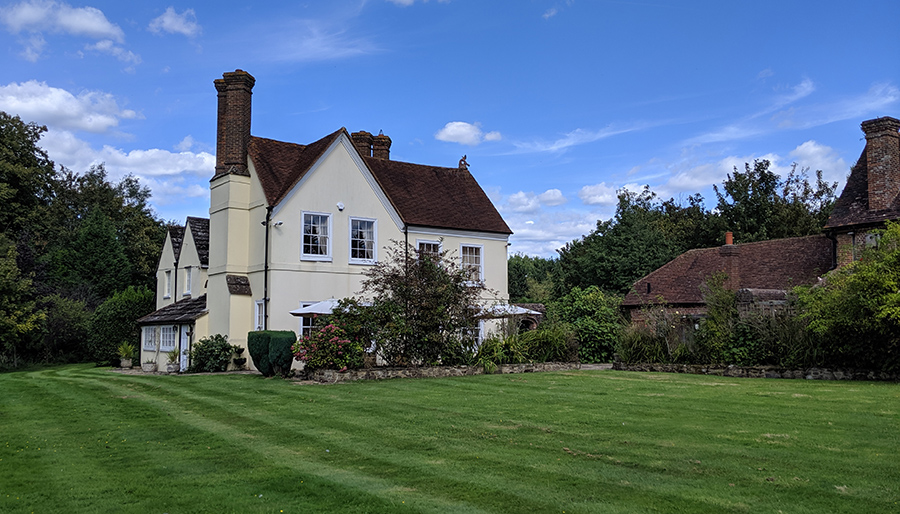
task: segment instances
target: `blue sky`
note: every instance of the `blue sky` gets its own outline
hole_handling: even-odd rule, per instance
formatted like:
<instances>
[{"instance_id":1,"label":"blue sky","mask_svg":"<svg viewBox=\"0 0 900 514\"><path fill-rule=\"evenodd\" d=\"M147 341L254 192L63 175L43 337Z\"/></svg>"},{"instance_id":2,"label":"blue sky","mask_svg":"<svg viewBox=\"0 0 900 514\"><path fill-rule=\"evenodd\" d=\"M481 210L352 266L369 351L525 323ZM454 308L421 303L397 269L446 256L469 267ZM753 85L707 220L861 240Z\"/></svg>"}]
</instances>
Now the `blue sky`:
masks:
<instances>
[{"instance_id":1,"label":"blue sky","mask_svg":"<svg viewBox=\"0 0 900 514\"><path fill-rule=\"evenodd\" d=\"M50 128L41 143L56 163L80 172L101 161L115 180L131 172L152 188L154 209L166 220L208 215L208 184L214 165L216 95L211 81L239 67L255 75L252 134L305 145L341 127L385 133L393 139L392 159L452 167L466 153L471 170L514 230L511 251L546 256L614 214L616 189L637 189L646 184L665 198L701 192L710 206L715 201L710 186L721 182L734 165L767 157L783 175L794 162L842 183L864 146L859 122L879 116L900 116L900 1L590 1L584 0L452 1L392 0L263 3L194 1L185 3L26 0L0 3L0 109Z\"/></svg>"}]
</instances>

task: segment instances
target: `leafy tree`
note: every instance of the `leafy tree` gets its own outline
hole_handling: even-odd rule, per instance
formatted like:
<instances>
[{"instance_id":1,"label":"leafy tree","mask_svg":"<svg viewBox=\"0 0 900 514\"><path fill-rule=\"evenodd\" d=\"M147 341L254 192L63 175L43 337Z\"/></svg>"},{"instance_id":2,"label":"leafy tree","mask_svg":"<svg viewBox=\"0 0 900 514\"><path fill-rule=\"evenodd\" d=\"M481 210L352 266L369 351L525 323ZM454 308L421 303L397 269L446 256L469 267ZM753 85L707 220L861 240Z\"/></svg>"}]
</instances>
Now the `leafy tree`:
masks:
<instances>
[{"instance_id":1,"label":"leafy tree","mask_svg":"<svg viewBox=\"0 0 900 514\"><path fill-rule=\"evenodd\" d=\"M472 329L477 323L478 311L474 309L485 289L484 284L471 282L469 273L444 251L436 255L418 253L410 246L397 242L387 250L387 257L365 272L362 294L373 299L373 305L366 309L371 317L370 331L382 355L390 364L434 364L440 362L445 364L474 357L475 341Z\"/></svg>"},{"instance_id":2,"label":"leafy tree","mask_svg":"<svg viewBox=\"0 0 900 514\"><path fill-rule=\"evenodd\" d=\"M38 145L42 133L47 131L46 127L24 122L17 116L11 116L4 112L0 112L0 231L9 235L14 240L18 239L18 234L40 216L38 210L40 206L46 205L48 198L47 184L51 182L53 174L53 163Z\"/></svg>"},{"instance_id":3,"label":"leafy tree","mask_svg":"<svg viewBox=\"0 0 900 514\"><path fill-rule=\"evenodd\" d=\"M17 367L21 361L30 357L31 343L39 331L44 315L36 311L34 303L30 298L31 281L23 277L17 266L15 246L2 234L0 234L0 364Z\"/></svg>"},{"instance_id":4,"label":"leafy tree","mask_svg":"<svg viewBox=\"0 0 900 514\"><path fill-rule=\"evenodd\" d=\"M557 265L557 260L529 256L521 254L514 254L508 260L508 289L511 302L548 302L551 298L553 287L553 281Z\"/></svg>"},{"instance_id":5,"label":"leafy tree","mask_svg":"<svg viewBox=\"0 0 900 514\"><path fill-rule=\"evenodd\" d=\"M620 310L621 297L603 293L596 285L583 289L575 287L567 294L551 304L548 310L548 318L554 321L560 321L570 324L574 329L579 348L579 357L582 362L610 362L624 322Z\"/></svg>"},{"instance_id":6,"label":"leafy tree","mask_svg":"<svg viewBox=\"0 0 900 514\"><path fill-rule=\"evenodd\" d=\"M89 359L88 343L92 313L88 308L85 302L65 297L58 294L54 294L39 299L37 303L39 310L45 314L38 358L43 362L63 361L68 362L79 362Z\"/></svg>"},{"instance_id":7,"label":"leafy tree","mask_svg":"<svg viewBox=\"0 0 900 514\"><path fill-rule=\"evenodd\" d=\"M129 287L116 293L97 308L91 320L90 327L89 350L92 359L99 364L104 364L117 361L116 348L124 341L138 346L140 342L140 328L136 322L141 317L155 310L155 293L144 287Z\"/></svg>"},{"instance_id":8,"label":"leafy tree","mask_svg":"<svg viewBox=\"0 0 900 514\"><path fill-rule=\"evenodd\" d=\"M747 162L743 173L735 167L734 172L728 175L721 188L713 186L718 201L717 209L725 227L734 233L736 241L745 242L809 235L820 232L833 207L837 182L830 184L823 180L821 171L816 172L816 185L810 185L806 169L797 170L796 163L785 180L770 170L769 160L756 160L752 166Z\"/></svg>"}]
</instances>

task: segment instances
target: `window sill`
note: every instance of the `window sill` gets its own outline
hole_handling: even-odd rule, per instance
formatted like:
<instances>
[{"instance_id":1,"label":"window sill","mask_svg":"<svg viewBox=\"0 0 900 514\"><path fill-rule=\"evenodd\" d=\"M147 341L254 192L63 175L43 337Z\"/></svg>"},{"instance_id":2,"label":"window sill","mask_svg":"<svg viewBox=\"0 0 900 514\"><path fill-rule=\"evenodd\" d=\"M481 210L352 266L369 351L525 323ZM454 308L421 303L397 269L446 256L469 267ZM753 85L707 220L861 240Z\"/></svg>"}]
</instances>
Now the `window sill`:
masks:
<instances>
[{"instance_id":1,"label":"window sill","mask_svg":"<svg viewBox=\"0 0 900 514\"><path fill-rule=\"evenodd\" d=\"M328 256L301 255L301 261L316 262L332 262L332 258L330 255Z\"/></svg>"}]
</instances>

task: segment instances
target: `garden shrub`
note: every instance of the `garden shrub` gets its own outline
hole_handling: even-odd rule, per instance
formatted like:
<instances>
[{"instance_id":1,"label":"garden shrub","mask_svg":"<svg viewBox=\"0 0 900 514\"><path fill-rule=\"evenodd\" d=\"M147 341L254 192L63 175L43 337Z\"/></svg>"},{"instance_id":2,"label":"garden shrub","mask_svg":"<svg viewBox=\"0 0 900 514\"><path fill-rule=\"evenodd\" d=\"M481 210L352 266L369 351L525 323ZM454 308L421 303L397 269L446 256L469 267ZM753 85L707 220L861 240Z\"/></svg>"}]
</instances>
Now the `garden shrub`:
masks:
<instances>
[{"instance_id":1,"label":"garden shrub","mask_svg":"<svg viewBox=\"0 0 900 514\"><path fill-rule=\"evenodd\" d=\"M229 363L236 347L229 344L226 335L216 334L211 336L202 338L197 342L193 344L190 353L191 360L188 372L219 372L226 371Z\"/></svg>"},{"instance_id":2,"label":"garden shrub","mask_svg":"<svg viewBox=\"0 0 900 514\"><path fill-rule=\"evenodd\" d=\"M155 293L144 287L136 288L130 285L127 289L117 292L98 307L92 317L90 324L90 337L88 341L88 348L92 359L99 364L118 363L117 347L124 340L139 347L141 332L136 320L141 317L154 311L155 307Z\"/></svg>"},{"instance_id":3,"label":"garden shrub","mask_svg":"<svg viewBox=\"0 0 900 514\"><path fill-rule=\"evenodd\" d=\"M269 356L269 341L272 333L268 331L255 331L248 333L248 351L252 360L253 364L256 368L263 376L268 377L273 376L274 374Z\"/></svg>"},{"instance_id":4,"label":"garden shrub","mask_svg":"<svg viewBox=\"0 0 900 514\"><path fill-rule=\"evenodd\" d=\"M341 325L328 324L323 327L315 329L309 335L302 338L293 345L292 350L295 359L304 363L304 370L313 371L321 369L334 369L340 371L345 371L351 369L359 369L363 364L364 348L360 341L349 338L347 333Z\"/></svg>"},{"instance_id":5,"label":"garden shrub","mask_svg":"<svg viewBox=\"0 0 900 514\"><path fill-rule=\"evenodd\" d=\"M292 347L297 341L297 335L292 331L268 331L270 335L269 339L268 358L273 374L285 377L289 376L291 372L291 366L293 354Z\"/></svg>"},{"instance_id":6,"label":"garden shrub","mask_svg":"<svg viewBox=\"0 0 900 514\"><path fill-rule=\"evenodd\" d=\"M581 362L609 362L612 357L615 345L618 340L624 321L620 312L621 298L615 295L606 294L594 285L585 289L575 287L567 294L548 307L548 318L570 323L574 330L579 347L579 355Z\"/></svg>"},{"instance_id":7,"label":"garden shrub","mask_svg":"<svg viewBox=\"0 0 900 514\"><path fill-rule=\"evenodd\" d=\"M493 335L482 341L474 360L477 365L484 366L485 372L492 373L500 364L512 364L563 361L565 362L578 361L578 346L573 328L568 324L547 322L541 325L535 330L505 336Z\"/></svg>"}]
</instances>

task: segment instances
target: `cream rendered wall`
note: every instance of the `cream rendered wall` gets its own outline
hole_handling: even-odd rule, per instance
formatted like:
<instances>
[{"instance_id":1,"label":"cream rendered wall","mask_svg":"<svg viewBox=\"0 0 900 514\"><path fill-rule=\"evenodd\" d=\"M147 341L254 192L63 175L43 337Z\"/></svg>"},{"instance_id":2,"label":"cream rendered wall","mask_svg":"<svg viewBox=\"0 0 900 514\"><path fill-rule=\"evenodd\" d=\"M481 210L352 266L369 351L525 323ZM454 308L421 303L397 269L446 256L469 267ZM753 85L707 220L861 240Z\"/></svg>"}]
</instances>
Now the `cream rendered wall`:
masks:
<instances>
[{"instance_id":1,"label":"cream rendered wall","mask_svg":"<svg viewBox=\"0 0 900 514\"><path fill-rule=\"evenodd\" d=\"M208 275L208 270L201 267L199 255L193 235L189 225L185 232L181 253L178 265L178 289L176 297L180 300L200 296L206 292L205 285ZM189 293L185 295L186 275L188 267L192 276L191 283L191 289Z\"/></svg>"},{"instance_id":2,"label":"cream rendered wall","mask_svg":"<svg viewBox=\"0 0 900 514\"><path fill-rule=\"evenodd\" d=\"M250 296L234 295L229 294L225 274L246 275L248 270L248 240L250 236L250 198L251 182L257 182L249 177L237 175L224 175L210 184L210 246L207 297L207 307L209 311L208 334L226 334L232 344L246 346L246 335L251 330L252 319L245 313L252 312L253 303Z\"/></svg>"},{"instance_id":3,"label":"cream rendered wall","mask_svg":"<svg viewBox=\"0 0 900 514\"><path fill-rule=\"evenodd\" d=\"M173 296L166 296L166 271L170 271L173 283L176 271L174 266L175 260L174 251L170 234L167 232L157 269L156 277L157 281L156 294L156 308L159 309L174 302Z\"/></svg>"},{"instance_id":4,"label":"cream rendered wall","mask_svg":"<svg viewBox=\"0 0 900 514\"><path fill-rule=\"evenodd\" d=\"M271 224L283 221L283 225L270 227L269 284L269 329L298 331L299 318L290 315L288 311L298 308L301 301L310 302L350 296L359 293L364 271L371 266L350 263L350 217L376 219L376 259L384 258L384 248L390 245L391 239L403 241L403 233L397 222L398 218L385 198L379 198L380 189L374 189L369 181L373 179L347 137L342 135L302 181L272 213ZM301 260L303 211L331 214L331 260L327 262ZM255 300L263 297L264 227L251 236L251 282ZM254 182L252 220L265 219L265 210L262 199L262 190ZM338 208L337 203L343 204L343 211Z\"/></svg>"}]
</instances>

